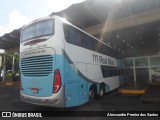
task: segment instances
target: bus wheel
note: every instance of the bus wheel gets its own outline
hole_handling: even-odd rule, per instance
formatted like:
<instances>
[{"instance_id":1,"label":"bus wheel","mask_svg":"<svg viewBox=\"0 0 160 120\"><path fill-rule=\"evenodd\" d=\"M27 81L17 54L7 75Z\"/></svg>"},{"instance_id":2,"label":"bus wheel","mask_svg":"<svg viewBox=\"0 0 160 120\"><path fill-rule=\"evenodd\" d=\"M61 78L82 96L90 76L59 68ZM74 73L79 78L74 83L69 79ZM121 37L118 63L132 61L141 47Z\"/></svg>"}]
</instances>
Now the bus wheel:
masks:
<instances>
[{"instance_id":1,"label":"bus wheel","mask_svg":"<svg viewBox=\"0 0 160 120\"><path fill-rule=\"evenodd\" d=\"M89 91L89 100L92 101L97 98L97 94L96 87L95 86L91 86L90 90Z\"/></svg>"},{"instance_id":2,"label":"bus wheel","mask_svg":"<svg viewBox=\"0 0 160 120\"><path fill-rule=\"evenodd\" d=\"M105 93L105 89L104 84L100 84L99 89L99 98L102 98L103 97Z\"/></svg>"}]
</instances>

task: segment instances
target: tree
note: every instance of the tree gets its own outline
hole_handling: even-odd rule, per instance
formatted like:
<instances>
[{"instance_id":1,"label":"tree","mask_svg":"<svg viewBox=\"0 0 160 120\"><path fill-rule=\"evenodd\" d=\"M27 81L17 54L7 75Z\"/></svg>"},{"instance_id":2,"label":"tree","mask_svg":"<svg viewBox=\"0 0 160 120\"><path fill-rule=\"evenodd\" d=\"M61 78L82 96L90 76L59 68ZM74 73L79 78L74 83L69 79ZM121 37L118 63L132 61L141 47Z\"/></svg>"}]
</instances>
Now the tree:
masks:
<instances>
[{"instance_id":1,"label":"tree","mask_svg":"<svg viewBox=\"0 0 160 120\"><path fill-rule=\"evenodd\" d=\"M8 70L12 70L12 65L13 57L15 57L15 59L14 63L15 61L14 65L15 73L19 72L19 54L12 53L8 53L7 55L6 53L6 73ZM4 65L4 54L1 54L2 57L3 55L2 64L2 68Z\"/></svg>"}]
</instances>

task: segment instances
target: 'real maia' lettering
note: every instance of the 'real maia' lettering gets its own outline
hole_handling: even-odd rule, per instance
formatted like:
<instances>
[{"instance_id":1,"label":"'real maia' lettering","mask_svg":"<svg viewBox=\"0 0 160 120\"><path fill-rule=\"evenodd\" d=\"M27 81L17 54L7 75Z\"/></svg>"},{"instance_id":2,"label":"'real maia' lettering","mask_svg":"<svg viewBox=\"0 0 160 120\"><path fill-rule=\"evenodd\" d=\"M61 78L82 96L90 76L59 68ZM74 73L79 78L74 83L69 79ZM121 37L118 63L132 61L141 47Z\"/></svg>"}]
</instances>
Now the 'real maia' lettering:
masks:
<instances>
[{"instance_id":1,"label":"'real maia' lettering","mask_svg":"<svg viewBox=\"0 0 160 120\"><path fill-rule=\"evenodd\" d=\"M114 65L114 61L108 58L108 64L113 65Z\"/></svg>"},{"instance_id":2,"label":"'real maia' lettering","mask_svg":"<svg viewBox=\"0 0 160 120\"><path fill-rule=\"evenodd\" d=\"M93 62L96 63L107 64L114 65L114 61L112 59L105 57L105 58L99 55L97 55L93 54Z\"/></svg>"},{"instance_id":3,"label":"'real maia' lettering","mask_svg":"<svg viewBox=\"0 0 160 120\"><path fill-rule=\"evenodd\" d=\"M104 57L93 54L93 62L97 63L106 64L107 64L107 58L104 58Z\"/></svg>"}]
</instances>

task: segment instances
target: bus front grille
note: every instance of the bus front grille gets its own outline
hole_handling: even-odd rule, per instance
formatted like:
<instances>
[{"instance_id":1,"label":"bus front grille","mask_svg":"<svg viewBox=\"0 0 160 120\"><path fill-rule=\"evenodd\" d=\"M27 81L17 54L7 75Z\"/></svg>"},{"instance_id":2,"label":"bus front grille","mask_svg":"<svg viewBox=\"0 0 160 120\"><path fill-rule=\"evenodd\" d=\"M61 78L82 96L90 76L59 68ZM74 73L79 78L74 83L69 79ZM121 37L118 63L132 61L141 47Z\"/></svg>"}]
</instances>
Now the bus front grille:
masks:
<instances>
[{"instance_id":1,"label":"bus front grille","mask_svg":"<svg viewBox=\"0 0 160 120\"><path fill-rule=\"evenodd\" d=\"M25 58L22 58L21 63L21 71L24 76L33 77L43 76L47 76L52 72L53 66L53 57L50 55L45 55L41 56L37 56Z\"/></svg>"}]
</instances>

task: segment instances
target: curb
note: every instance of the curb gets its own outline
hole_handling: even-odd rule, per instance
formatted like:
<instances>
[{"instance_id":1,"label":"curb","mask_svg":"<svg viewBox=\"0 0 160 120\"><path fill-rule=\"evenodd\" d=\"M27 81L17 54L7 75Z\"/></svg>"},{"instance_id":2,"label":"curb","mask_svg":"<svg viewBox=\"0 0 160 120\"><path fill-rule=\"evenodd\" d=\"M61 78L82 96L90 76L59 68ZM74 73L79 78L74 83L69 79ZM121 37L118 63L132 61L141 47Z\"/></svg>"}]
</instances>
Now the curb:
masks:
<instances>
[{"instance_id":1,"label":"curb","mask_svg":"<svg viewBox=\"0 0 160 120\"><path fill-rule=\"evenodd\" d=\"M4 86L19 86L20 84L20 82L0 82L0 87L1 85Z\"/></svg>"},{"instance_id":2,"label":"curb","mask_svg":"<svg viewBox=\"0 0 160 120\"><path fill-rule=\"evenodd\" d=\"M118 92L122 94L145 94L148 88L148 86L143 89L119 89Z\"/></svg>"}]
</instances>

